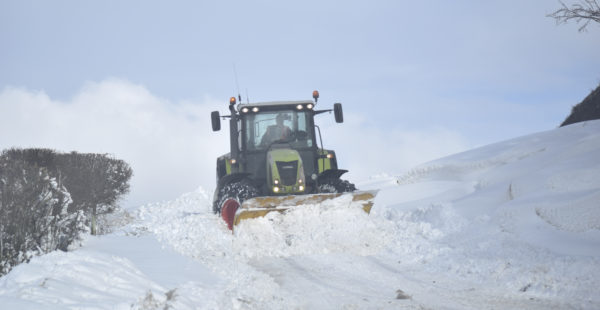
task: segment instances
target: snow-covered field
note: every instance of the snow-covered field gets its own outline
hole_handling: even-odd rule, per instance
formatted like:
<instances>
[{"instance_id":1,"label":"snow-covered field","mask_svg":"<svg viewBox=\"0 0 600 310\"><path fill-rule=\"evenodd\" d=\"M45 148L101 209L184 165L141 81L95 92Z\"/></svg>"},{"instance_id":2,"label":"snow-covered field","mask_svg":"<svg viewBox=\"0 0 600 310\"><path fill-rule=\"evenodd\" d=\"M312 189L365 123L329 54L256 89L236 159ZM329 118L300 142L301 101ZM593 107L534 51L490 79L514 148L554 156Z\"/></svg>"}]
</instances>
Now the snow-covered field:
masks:
<instances>
[{"instance_id":1,"label":"snow-covered field","mask_svg":"<svg viewBox=\"0 0 600 310\"><path fill-rule=\"evenodd\" d=\"M319 206L305 206L284 215L270 214L266 218L244 221L232 235L221 220L210 211L211 195L201 189L169 202L141 206L133 215L135 220L114 233L98 237L86 237L82 246L70 252L54 252L18 266L0 280L0 304L2 309L371 309L600 309L600 133L600 121L592 121L505 141L424 164L398 176L379 176L358 184L361 189L380 189L370 216L350 206L345 196Z\"/></svg>"}]
</instances>

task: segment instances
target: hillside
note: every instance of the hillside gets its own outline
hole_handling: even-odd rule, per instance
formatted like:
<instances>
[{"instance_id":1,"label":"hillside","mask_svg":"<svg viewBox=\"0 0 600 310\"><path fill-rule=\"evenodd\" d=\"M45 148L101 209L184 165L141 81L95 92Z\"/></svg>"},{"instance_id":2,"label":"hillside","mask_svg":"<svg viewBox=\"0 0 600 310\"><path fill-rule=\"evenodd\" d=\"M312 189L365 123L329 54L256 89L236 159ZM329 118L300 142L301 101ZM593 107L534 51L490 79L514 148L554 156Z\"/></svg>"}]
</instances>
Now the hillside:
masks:
<instances>
[{"instance_id":1,"label":"hillside","mask_svg":"<svg viewBox=\"0 0 600 310\"><path fill-rule=\"evenodd\" d=\"M0 280L0 305L15 309L77 309L89 307L105 309L288 309L579 309L599 309L600 303L597 289L600 281L600 121L589 121L505 141L426 163L400 175L379 176L358 184L361 189L380 189L372 213L368 215L353 207L342 197L321 206L308 205L283 215L271 214L266 218L244 221L232 235L221 220L211 212L211 196L202 189L183 195L176 200L141 206L134 215L135 220L114 234L87 238L81 247L70 252L54 252L18 266Z\"/></svg>"}]
</instances>

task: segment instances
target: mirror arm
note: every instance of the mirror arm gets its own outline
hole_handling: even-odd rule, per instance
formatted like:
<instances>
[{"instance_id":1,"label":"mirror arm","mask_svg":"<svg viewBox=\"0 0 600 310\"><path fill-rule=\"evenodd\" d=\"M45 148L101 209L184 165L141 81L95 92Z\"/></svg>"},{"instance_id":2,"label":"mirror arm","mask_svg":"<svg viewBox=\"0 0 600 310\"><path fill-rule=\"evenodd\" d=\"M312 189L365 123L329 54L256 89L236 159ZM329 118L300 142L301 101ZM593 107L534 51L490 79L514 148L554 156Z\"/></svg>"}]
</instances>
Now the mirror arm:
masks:
<instances>
[{"instance_id":1,"label":"mirror arm","mask_svg":"<svg viewBox=\"0 0 600 310\"><path fill-rule=\"evenodd\" d=\"M330 112L334 111L331 109L327 109L329 110L316 110L314 111L315 115L321 114L326 112Z\"/></svg>"}]
</instances>

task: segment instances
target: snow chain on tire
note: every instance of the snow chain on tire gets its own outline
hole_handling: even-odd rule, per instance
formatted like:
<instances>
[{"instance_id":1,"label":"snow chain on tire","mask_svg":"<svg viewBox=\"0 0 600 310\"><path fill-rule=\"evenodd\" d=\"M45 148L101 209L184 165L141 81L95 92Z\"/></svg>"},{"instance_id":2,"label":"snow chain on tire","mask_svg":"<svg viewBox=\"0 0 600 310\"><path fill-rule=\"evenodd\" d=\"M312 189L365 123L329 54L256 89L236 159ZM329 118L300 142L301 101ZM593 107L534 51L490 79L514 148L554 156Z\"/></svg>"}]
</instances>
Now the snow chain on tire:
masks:
<instances>
[{"instance_id":1,"label":"snow chain on tire","mask_svg":"<svg viewBox=\"0 0 600 310\"><path fill-rule=\"evenodd\" d=\"M258 190L252 185L251 185L249 181L244 179L240 181L227 184L220 189L218 193L218 198L213 206L213 210L216 214L221 212L221 208L224 202L229 199L233 199L237 201L240 205L246 200L258 196L259 194Z\"/></svg>"}]
</instances>

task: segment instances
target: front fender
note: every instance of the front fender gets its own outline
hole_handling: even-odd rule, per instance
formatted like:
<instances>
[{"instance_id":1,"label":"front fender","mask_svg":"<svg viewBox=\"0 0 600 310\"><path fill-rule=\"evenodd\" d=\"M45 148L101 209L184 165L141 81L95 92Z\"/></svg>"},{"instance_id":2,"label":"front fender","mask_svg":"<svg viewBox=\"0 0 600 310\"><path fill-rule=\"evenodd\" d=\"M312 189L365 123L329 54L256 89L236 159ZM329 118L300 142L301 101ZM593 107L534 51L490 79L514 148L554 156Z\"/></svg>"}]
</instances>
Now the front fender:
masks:
<instances>
[{"instance_id":1,"label":"front fender","mask_svg":"<svg viewBox=\"0 0 600 310\"><path fill-rule=\"evenodd\" d=\"M318 175L317 181L320 182L327 179L338 179L344 174L349 171L348 170L340 169L330 169L324 171Z\"/></svg>"},{"instance_id":2,"label":"front fender","mask_svg":"<svg viewBox=\"0 0 600 310\"><path fill-rule=\"evenodd\" d=\"M248 173L232 173L226 175L219 179L218 183L217 184L217 188L221 188L226 185L230 183L237 182L245 178L247 178L252 174Z\"/></svg>"}]
</instances>

